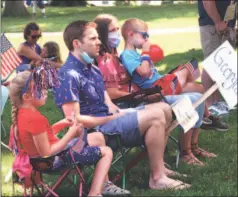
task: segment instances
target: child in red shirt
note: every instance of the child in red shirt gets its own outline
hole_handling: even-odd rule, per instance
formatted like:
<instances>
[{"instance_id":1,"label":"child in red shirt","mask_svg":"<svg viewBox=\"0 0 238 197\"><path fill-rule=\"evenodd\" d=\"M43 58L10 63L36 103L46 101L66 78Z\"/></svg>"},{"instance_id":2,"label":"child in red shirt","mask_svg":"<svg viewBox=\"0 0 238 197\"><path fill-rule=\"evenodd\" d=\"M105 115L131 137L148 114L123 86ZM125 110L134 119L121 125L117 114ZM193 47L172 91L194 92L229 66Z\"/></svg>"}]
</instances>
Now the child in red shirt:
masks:
<instances>
[{"instance_id":1,"label":"child in red shirt","mask_svg":"<svg viewBox=\"0 0 238 197\"><path fill-rule=\"evenodd\" d=\"M45 117L36 109L45 104L47 97L47 89L53 87L52 83L56 77L50 74L51 70L45 67L31 72L25 71L20 73L11 81L10 88L10 97L12 105L12 118L15 135L23 149L30 157L42 157L54 155L69 147L73 154L74 160L84 165L91 165L96 163L95 173L89 193L89 196L96 196L101 195L102 189L104 182L107 178L107 176L112 160L112 152L110 148L105 146L104 136L100 132L95 132L87 135L83 128L82 124L80 124L69 119L64 119L55 124L51 127L46 117ZM67 126L70 127L67 133L63 137L62 139L58 139L55 135L60 129ZM82 145L81 148L76 151L73 147L69 146L71 142L75 140L77 137ZM66 159L70 162L72 162L72 158L66 154ZM90 147L89 143L94 145Z\"/></svg>"}]
</instances>

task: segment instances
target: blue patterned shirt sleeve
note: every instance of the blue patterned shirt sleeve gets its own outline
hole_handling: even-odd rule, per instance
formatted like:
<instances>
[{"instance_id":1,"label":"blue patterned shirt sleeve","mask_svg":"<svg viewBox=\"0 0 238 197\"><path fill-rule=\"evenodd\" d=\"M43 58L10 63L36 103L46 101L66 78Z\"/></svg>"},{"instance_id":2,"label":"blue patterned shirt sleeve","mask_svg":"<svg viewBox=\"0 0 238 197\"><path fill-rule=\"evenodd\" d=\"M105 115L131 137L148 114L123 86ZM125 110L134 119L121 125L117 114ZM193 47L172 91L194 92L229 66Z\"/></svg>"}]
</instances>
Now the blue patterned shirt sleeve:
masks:
<instances>
[{"instance_id":1,"label":"blue patterned shirt sleeve","mask_svg":"<svg viewBox=\"0 0 238 197\"><path fill-rule=\"evenodd\" d=\"M61 71L59 74L60 83L58 87L54 89L56 90L54 91L55 97L55 103L60 107L62 107L63 104L69 102L80 102L80 96L79 92L80 88L80 78L76 71L72 70L67 70L65 71Z\"/></svg>"}]
</instances>

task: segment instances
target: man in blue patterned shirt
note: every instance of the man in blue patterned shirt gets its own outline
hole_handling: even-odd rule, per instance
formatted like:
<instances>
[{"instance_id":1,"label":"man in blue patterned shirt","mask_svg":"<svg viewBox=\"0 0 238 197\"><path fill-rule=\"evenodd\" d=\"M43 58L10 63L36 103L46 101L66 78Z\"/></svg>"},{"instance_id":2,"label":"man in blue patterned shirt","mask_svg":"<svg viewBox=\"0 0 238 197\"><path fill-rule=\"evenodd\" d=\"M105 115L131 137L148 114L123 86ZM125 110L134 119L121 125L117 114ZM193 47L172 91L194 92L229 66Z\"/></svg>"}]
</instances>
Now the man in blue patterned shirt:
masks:
<instances>
[{"instance_id":1,"label":"man in blue patterned shirt","mask_svg":"<svg viewBox=\"0 0 238 197\"><path fill-rule=\"evenodd\" d=\"M168 135L165 131L166 127L170 124L172 117L171 108L165 103L158 103L146 106L145 108L128 113L121 112L117 106L113 104L105 89L102 76L98 68L93 65L93 60L99 53L99 48L101 43L98 36L95 23L80 20L73 22L67 26L64 32L64 41L70 52L65 64L60 68L59 73L60 85L55 90L55 102L63 111L65 116L73 116L87 128L91 128L95 127L106 136L120 135L121 144L126 147L133 147L145 144L148 152L150 167L149 187L152 189L184 189L191 186L180 181L171 179L167 177L168 169L165 169L163 157ZM90 145L90 138L88 140Z\"/></svg>"}]
</instances>

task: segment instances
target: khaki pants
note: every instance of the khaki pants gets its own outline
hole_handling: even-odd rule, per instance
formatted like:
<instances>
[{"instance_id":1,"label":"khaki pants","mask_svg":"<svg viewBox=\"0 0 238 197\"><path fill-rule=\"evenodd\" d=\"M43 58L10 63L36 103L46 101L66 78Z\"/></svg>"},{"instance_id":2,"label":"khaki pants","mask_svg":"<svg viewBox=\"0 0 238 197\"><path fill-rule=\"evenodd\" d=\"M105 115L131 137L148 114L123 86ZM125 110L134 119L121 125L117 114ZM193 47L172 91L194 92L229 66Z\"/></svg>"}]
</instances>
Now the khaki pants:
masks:
<instances>
[{"instance_id":1,"label":"khaki pants","mask_svg":"<svg viewBox=\"0 0 238 197\"><path fill-rule=\"evenodd\" d=\"M222 35L219 33L217 31L214 25L208 25L206 26L200 26L200 38L204 56L204 58L208 57L213 51L221 45L224 41L229 40L232 46L234 47L236 42L236 33L234 28L229 28L228 32L226 34Z\"/></svg>"},{"instance_id":2,"label":"khaki pants","mask_svg":"<svg viewBox=\"0 0 238 197\"><path fill-rule=\"evenodd\" d=\"M229 40L232 46L234 47L236 42L235 43L236 37L235 30L230 28L228 32L224 35L222 35L219 33L217 31L214 25L208 25L206 26L200 26L200 36L202 48L203 49L204 59L205 59L215 50L221 45L224 41ZM207 91L214 83L210 77L204 69L203 68L202 77L202 83L204 87L205 91ZM221 95L220 95L219 91L215 91L207 100L207 102L208 106L209 106L217 102L221 99Z\"/></svg>"}]
</instances>

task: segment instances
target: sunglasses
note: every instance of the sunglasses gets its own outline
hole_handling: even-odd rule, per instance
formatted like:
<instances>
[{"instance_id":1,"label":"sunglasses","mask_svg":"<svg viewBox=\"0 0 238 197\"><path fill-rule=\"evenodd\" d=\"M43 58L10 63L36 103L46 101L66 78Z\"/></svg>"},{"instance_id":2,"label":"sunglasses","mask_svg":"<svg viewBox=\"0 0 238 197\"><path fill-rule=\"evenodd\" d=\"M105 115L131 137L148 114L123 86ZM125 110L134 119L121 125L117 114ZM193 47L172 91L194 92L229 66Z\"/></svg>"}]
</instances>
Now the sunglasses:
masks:
<instances>
[{"instance_id":1,"label":"sunglasses","mask_svg":"<svg viewBox=\"0 0 238 197\"><path fill-rule=\"evenodd\" d=\"M31 35L32 40L33 39L37 39L41 37L41 33L40 35Z\"/></svg>"},{"instance_id":2,"label":"sunglasses","mask_svg":"<svg viewBox=\"0 0 238 197\"><path fill-rule=\"evenodd\" d=\"M141 34L144 39L148 39L149 38L149 34L147 32L143 32L135 30L134 32Z\"/></svg>"}]
</instances>

